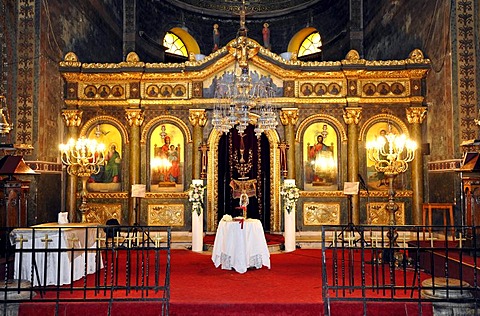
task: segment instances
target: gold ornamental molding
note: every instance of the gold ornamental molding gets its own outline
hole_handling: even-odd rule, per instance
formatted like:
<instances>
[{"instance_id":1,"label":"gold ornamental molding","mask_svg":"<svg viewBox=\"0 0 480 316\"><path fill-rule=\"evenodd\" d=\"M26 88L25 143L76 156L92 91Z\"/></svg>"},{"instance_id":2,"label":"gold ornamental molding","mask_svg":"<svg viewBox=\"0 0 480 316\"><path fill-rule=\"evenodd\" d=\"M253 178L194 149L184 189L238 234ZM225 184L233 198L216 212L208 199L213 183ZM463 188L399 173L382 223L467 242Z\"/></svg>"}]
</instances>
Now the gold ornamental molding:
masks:
<instances>
[{"instance_id":1,"label":"gold ornamental molding","mask_svg":"<svg viewBox=\"0 0 480 316\"><path fill-rule=\"evenodd\" d=\"M409 137L409 130L406 124L400 119L392 114L383 113L371 117L362 125L359 134L359 141L366 139L366 135L367 131L371 128L372 125L378 122L392 122L399 128L401 132Z\"/></svg>"},{"instance_id":2,"label":"gold ornamental molding","mask_svg":"<svg viewBox=\"0 0 480 316\"><path fill-rule=\"evenodd\" d=\"M105 123L110 124L114 126L120 131L121 135L123 141L128 144L129 142L129 136L128 132L125 127L125 126L121 121L114 117L105 115L101 115L103 116L97 116L87 121L82 127L80 131L80 136L87 136L87 135L91 129L95 128L97 124Z\"/></svg>"},{"instance_id":3,"label":"gold ornamental molding","mask_svg":"<svg viewBox=\"0 0 480 316\"><path fill-rule=\"evenodd\" d=\"M146 192L145 199L185 199L189 196L187 192Z\"/></svg>"},{"instance_id":4,"label":"gold ornamental molding","mask_svg":"<svg viewBox=\"0 0 480 316\"><path fill-rule=\"evenodd\" d=\"M189 112L189 121L192 126L197 126L203 127L206 125L207 121L207 117L205 109L190 109Z\"/></svg>"},{"instance_id":5,"label":"gold ornamental molding","mask_svg":"<svg viewBox=\"0 0 480 316\"><path fill-rule=\"evenodd\" d=\"M427 107L411 107L406 109L406 113L407 119L410 124L422 124L427 114Z\"/></svg>"},{"instance_id":6,"label":"gold ornamental molding","mask_svg":"<svg viewBox=\"0 0 480 316\"><path fill-rule=\"evenodd\" d=\"M83 111L79 110L62 110L62 115L64 119L65 125L68 127L79 127L81 124L82 119Z\"/></svg>"},{"instance_id":7,"label":"gold ornamental molding","mask_svg":"<svg viewBox=\"0 0 480 316\"><path fill-rule=\"evenodd\" d=\"M333 198L346 198L346 196L343 192L343 191L299 191L300 197L307 198L324 198L328 197Z\"/></svg>"},{"instance_id":8,"label":"gold ornamental molding","mask_svg":"<svg viewBox=\"0 0 480 316\"><path fill-rule=\"evenodd\" d=\"M343 116L344 120L347 125L353 124L358 125L359 122L361 118L362 107L346 107L345 109L344 107L344 112Z\"/></svg>"},{"instance_id":9,"label":"gold ornamental molding","mask_svg":"<svg viewBox=\"0 0 480 316\"><path fill-rule=\"evenodd\" d=\"M282 108L280 111L280 120L283 126L291 125L295 126L298 120L299 115L298 111L299 112L298 108Z\"/></svg>"},{"instance_id":10,"label":"gold ornamental molding","mask_svg":"<svg viewBox=\"0 0 480 316\"><path fill-rule=\"evenodd\" d=\"M144 113L142 109L126 109L125 111L125 115L127 122L129 126L135 126L133 125L140 127L143 123L145 117Z\"/></svg>"}]
</instances>

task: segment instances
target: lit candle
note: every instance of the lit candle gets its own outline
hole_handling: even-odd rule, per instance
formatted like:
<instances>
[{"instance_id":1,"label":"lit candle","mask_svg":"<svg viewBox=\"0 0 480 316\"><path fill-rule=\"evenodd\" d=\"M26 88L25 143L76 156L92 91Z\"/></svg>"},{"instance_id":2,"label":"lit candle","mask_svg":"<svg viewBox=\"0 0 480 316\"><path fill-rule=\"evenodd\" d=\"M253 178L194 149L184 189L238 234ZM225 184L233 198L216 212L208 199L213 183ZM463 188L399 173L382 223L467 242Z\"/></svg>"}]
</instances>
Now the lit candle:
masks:
<instances>
[{"instance_id":1,"label":"lit candle","mask_svg":"<svg viewBox=\"0 0 480 316\"><path fill-rule=\"evenodd\" d=\"M462 232L460 232L459 235L459 248L462 248Z\"/></svg>"},{"instance_id":2,"label":"lit candle","mask_svg":"<svg viewBox=\"0 0 480 316\"><path fill-rule=\"evenodd\" d=\"M431 241L430 245L431 243L431 248L433 248L433 238L434 240L433 236L430 236L430 243Z\"/></svg>"},{"instance_id":3,"label":"lit candle","mask_svg":"<svg viewBox=\"0 0 480 316\"><path fill-rule=\"evenodd\" d=\"M406 237L404 233L403 238L403 248L406 248Z\"/></svg>"}]
</instances>

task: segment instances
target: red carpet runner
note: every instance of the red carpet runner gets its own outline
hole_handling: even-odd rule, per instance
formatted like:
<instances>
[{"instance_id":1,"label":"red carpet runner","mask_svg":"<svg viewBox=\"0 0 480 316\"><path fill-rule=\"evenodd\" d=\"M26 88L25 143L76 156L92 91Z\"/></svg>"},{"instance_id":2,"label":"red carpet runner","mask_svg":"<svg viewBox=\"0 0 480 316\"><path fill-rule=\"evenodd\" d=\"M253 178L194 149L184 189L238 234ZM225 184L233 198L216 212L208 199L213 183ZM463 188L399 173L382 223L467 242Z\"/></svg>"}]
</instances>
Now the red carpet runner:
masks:
<instances>
[{"instance_id":1,"label":"red carpet runner","mask_svg":"<svg viewBox=\"0 0 480 316\"><path fill-rule=\"evenodd\" d=\"M292 315L324 315L324 306L322 300L321 250L300 249L290 253L271 254L271 270L266 268L250 270L243 274L214 267L210 253L196 253L186 250L172 250L171 261L171 290L170 315L208 316L223 315ZM413 303L368 303L368 315L418 315L418 305ZM111 315L115 316L122 315L160 315L160 307L150 302L133 302L113 303ZM107 303L61 304L58 315L76 316L95 315L107 315ZM331 315L363 315L362 303L336 303L331 304ZM54 315L54 308L51 303L48 307L41 304L26 304L21 305L19 315ZM431 305L423 304L422 315L432 315Z\"/></svg>"}]
</instances>

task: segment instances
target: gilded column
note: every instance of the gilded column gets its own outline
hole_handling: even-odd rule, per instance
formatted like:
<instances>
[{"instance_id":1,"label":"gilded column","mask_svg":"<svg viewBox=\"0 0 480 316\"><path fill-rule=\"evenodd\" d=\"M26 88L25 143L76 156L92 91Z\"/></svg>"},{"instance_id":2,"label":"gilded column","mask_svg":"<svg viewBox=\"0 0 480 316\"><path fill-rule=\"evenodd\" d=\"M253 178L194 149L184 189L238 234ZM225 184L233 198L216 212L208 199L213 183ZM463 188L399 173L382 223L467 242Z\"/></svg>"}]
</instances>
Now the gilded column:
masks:
<instances>
[{"instance_id":1,"label":"gilded column","mask_svg":"<svg viewBox=\"0 0 480 316\"><path fill-rule=\"evenodd\" d=\"M192 164L192 179L201 179L201 155L198 149L202 144L203 140L203 129L207 121L207 117L205 109L189 109L189 121L193 128L193 133Z\"/></svg>"},{"instance_id":2,"label":"gilded column","mask_svg":"<svg viewBox=\"0 0 480 316\"><path fill-rule=\"evenodd\" d=\"M130 127L130 131L129 172L129 182L130 186L129 191L128 216L128 221L129 225L135 225L136 217L140 218L138 213L138 217L136 212L140 212L140 206L135 204L135 198L131 197L131 185L136 184L140 184L141 180L141 163L140 156L141 158L140 128L144 120L144 114L142 109L125 109L128 124Z\"/></svg>"},{"instance_id":3,"label":"gilded column","mask_svg":"<svg viewBox=\"0 0 480 316\"><path fill-rule=\"evenodd\" d=\"M66 198L66 211L68 212L69 220L72 222L78 222L77 215L77 203L76 198L78 177L73 175L67 175ZM75 139L78 138L78 129L81 123L82 119L83 112L79 110L62 110L62 114L65 124L67 128L68 139L73 138Z\"/></svg>"},{"instance_id":4,"label":"gilded column","mask_svg":"<svg viewBox=\"0 0 480 316\"><path fill-rule=\"evenodd\" d=\"M426 117L427 111L427 107L411 107L406 109L406 114L408 122L411 124L411 134L410 138L416 142L418 146L415 153L415 159L411 162L412 176L412 188L413 192L412 205L412 225L422 225L422 207L424 190L423 189L424 178L423 169L423 157L421 149L421 144L423 143L422 136L422 130L421 125Z\"/></svg>"},{"instance_id":5,"label":"gilded column","mask_svg":"<svg viewBox=\"0 0 480 316\"><path fill-rule=\"evenodd\" d=\"M348 138L347 143L347 182L358 182L359 166L358 141L358 124L361 117L361 107L346 107L344 110L343 118L347 126L347 134ZM352 223L356 225L360 224L360 199L359 194L352 196Z\"/></svg>"},{"instance_id":6,"label":"gilded column","mask_svg":"<svg viewBox=\"0 0 480 316\"><path fill-rule=\"evenodd\" d=\"M287 173L288 171L287 179L296 179L295 149L295 126L298 120L298 108L285 108L280 111L280 119L283 126L284 124L285 134L285 140L289 148L287 155Z\"/></svg>"}]
</instances>

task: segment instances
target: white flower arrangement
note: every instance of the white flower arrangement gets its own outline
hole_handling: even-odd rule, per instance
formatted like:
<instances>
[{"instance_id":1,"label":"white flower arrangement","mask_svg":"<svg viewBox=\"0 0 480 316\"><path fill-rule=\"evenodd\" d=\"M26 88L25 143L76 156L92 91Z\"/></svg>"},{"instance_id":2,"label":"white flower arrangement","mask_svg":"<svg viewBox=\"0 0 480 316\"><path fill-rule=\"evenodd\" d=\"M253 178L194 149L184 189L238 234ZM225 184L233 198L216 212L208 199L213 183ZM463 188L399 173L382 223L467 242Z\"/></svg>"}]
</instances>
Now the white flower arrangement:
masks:
<instances>
[{"instance_id":1,"label":"white flower arrangement","mask_svg":"<svg viewBox=\"0 0 480 316\"><path fill-rule=\"evenodd\" d=\"M281 189L280 193L283 198L284 202L285 209L286 209L288 213L295 209L296 202L298 201L300 194L299 195L299 190L295 185L294 183L284 183L284 184Z\"/></svg>"},{"instance_id":2,"label":"white flower arrangement","mask_svg":"<svg viewBox=\"0 0 480 316\"><path fill-rule=\"evenodd\" d=\"M200 216L203 210L203 206L204 194L205 186L202 184L196 184L192 183L188 191L188 196L189 200L192 204L192 212L196 212Z\"/></svg>"}]
</instances>

